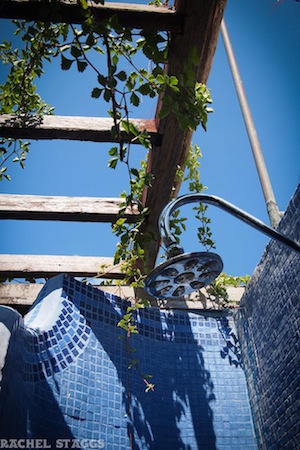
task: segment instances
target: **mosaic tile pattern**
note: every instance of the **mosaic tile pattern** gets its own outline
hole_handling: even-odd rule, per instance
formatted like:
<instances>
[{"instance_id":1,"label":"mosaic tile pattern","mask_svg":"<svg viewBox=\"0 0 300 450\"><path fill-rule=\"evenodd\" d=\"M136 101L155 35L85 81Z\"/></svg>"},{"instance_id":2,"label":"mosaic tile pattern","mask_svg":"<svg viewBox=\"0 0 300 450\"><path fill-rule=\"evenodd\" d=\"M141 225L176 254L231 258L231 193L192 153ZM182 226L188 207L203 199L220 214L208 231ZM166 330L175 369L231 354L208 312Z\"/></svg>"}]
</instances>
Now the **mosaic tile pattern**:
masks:
<instances>
[{"instance_id":1,"label":"mosaic tile pattern","mask_svg":"<svg viewBox=\"0 0 300 450\"><path fill-rule=\"evenodd\" d=\"M25 395L23 373L24 362L23 359L23 338L25 333L23 319L20 314L10 308L0 307L0 323L2 327L9 331L10 336L4 362L4 366L2 369L2 378L0 382L0 438L20 438L26 435L26 408L20 406L26 404ZM3 342L1 338L0 343L1 350L3 350ZM5 341L5 348L7 344Z\"/></svg>"},{"instance_id":2,"label":"mosaic tile pattern","mask_svg":"<svg viewBox=\"0 0 300 450\"><path fill-rule=\"evenodd\" d=\"M299 419L300 403L300 288L300 259L297 253L285 246L273 240L269 243L263 256L251 278L236 318L236 322L243 352L246 373L249 385L251 404L259 439L259 447L271 450L288 450L300 448L300 423ZM300 183L279 225L278 230L285 235L300 242Z\"/></svg>"},{"instance_id":3,"label":"mosaic tile pattern","mask_svg":"<svg viewBox=\"0 0 300 450\"><path fill-rule=\"evenodd\" d=\"M10 341L18 341L18 349L22 348L22 369L23 407L26 411L26 425L22 429L23 437L47 439L55 449L55 439L88 439L101 441L108 450L130 449L130 443L133 449L180 450L184 449L257 450L255 442L244 373L240 365L239 346L233 338L234 326L232 318L221 314L217 316L183 311L161 311L155 308L141 310L136 317L139 333L126 340L126 332L116 325L128 305L124 300L81 283L70 277L58 276L48 282L25 320L25 329ZM5 382L0 394L0 400L14 405L14 411L21 409L8 380L15 367L8 359L3 371ZM0 426L0 436L19 432L20 426L8 416L4 428ZM145 392L144 374L153 375L154 391Z\"/></svg>"},{"instance_id":4,"label":"mosaic tile pattern","mask_svg":"<svg viewBox=\"0 0 300 450\"><path fill-rule=\"evenodd\" d=\"M24 340L25 360L24 373L26 381L37 381L50 376L66 368L81 354L88 343L91 331L85 319L71 301L61 298L61 309L57 319L51 328L44 331L39 330L38 334L33 328L31 332L26 334ZM33 317L26 318L26 324L28 327L33 326L36 317L38 323L38 313L41 308L41 303L34 309L34 313Z\"/></svg>"}]
</instances>

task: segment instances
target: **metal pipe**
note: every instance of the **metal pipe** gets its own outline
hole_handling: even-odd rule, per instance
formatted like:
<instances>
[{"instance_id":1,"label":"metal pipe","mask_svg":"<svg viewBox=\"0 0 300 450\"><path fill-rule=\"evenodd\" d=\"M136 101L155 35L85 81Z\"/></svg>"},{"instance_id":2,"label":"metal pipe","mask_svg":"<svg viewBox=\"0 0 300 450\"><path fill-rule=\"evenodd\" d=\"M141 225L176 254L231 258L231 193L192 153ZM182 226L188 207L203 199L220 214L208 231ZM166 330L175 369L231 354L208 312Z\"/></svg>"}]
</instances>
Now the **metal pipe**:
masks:
<instances>
[{"instance_id":1,"label":"metal pipe","mask_svg":"<svg viewBox=\"0 0 300 450\"><path fill-rule=\"evenodd\" d=\"M224 45L227 55L238 97L248 135L251 147L258 173L265 200L271 226L276 228L281 218L281 217L272 187L259 141L250 109L247 100L241 77L231 43L224 19L223 18L221 25L221 32Z\"/></svg>"},{"instance_id":2,"label":"metal pipe","mask_svg":"<svg viewBox=\"0 0 300 450\"><path fill-rule=\"evenodd\" d=\"M222 209L231 214L270 237L286 245L295 251L300 252L300 243L289 238L264 223L258 219L223 199L212 195L195 193L197 194L187 194L180 197L166 205L160 216L159 223L159 229L165 246L168 247L177 243L176 238L172 233L170 223L171 214L181 206L190 203L199 202L213 205Z\"/></svg>"}]
</instances>

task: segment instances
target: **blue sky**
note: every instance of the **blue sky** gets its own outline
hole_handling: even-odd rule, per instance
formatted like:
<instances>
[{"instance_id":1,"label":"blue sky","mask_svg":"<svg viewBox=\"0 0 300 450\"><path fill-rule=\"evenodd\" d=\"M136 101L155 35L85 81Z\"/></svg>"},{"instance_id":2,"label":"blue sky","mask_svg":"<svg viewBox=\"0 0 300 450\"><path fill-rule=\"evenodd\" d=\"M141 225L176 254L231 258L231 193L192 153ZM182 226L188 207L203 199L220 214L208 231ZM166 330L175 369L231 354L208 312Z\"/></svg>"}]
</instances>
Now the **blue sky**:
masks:
<instances>
[{"instance_id":1,"label":"blue sky","mask_svg":"<svg viewBox=\"0 0 300 450\"><path fill-rule=\"evenodd\" d=\"M300 3L288 0L276 6L274 0L228 0L225 17L239 67L275 194L280 210L285 210L299 182L300 154L299 150L300 132L298 121L299 116L300 80L299 52L300 48ZM214 112L210 117L206 134L199 126L192 140L202 149L201 172L202 181L208 188L207 192L221 197L268 223L264 200L224 49L220 38L208 84L212 92ZM12 182L2 181L0 188L2 193L106 197L118 197L122 191L129 188L125 170L114 172L107 167L109 144L59 141L41 141L32 143L25 170L16 165L10 168ZM0 253L113 256L117 239L112 235L110 224L92 224L22 221L1 221ZM265 236L224 212L210 206L209 214L212 219L213 236L217 245L217 252L223 257L225 273L235 275L251 274L259 260L269 239ZM61 72L58 61L51 65L46 65L46 74L38 81L40 95L54 107L57 115L107 116L102 103L90 98L90 93L95 84L93 76L78 74L74 71ZM181 240L186 251L196 251L203 250L197 241L194 220ZM154 116L155 104L146 104L132 116L150 119ZM12 28L8 21L0 20L0 39L10 40ZM131 152L137 162L144 157L144 150L134 147ZM182 214L192 216L192 205L182 209ZM187 193L187 187L183 186L179 194ZM0 76L3 81L5 71L1 68Z\"/></svg>"}]
</instances>

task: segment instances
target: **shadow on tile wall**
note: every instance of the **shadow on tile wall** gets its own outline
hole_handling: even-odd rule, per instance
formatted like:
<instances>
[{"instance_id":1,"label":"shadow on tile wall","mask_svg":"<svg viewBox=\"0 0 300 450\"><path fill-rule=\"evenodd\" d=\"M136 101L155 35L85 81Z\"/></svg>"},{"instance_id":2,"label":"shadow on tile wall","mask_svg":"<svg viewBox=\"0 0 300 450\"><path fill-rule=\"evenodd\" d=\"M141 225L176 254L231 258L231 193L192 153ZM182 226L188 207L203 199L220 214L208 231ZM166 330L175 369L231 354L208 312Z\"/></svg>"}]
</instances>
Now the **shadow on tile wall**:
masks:
<instances>
[{"instance_id":1,"label":"shadow on tile wall","mask_svg":"<svg viewBox=\"0 0 300 450\"><path fill-rule=\"evenodd\" d=\"M236 317L236 324L240 340L245 368L249 386L250 397L260 448L271 450L287 450L299 448L300 436L299 415L300 381L300 261L299 254L285 246L275 241L271 241L267 247L263 256L256 269L241 301L240 309ZM299 185L279 225L279 231L293 239L300 241L300 185Z\"/></svg>"},{"instance_id":2,"label":"shadow on tile wall","mask_svg":"<svg viewBox=\"0 0 300 450\"><path fill-rule=\"evenodd\" d=\"M229 355L234 328L233 319L221 313L217 315L183 311L161 311L155 308L141 310L136 317L139 333L131 335L129 348L125 331L116 325L129 305L123 300L63 275L52 279L44 287L23 323L21 317L14 311L6 308L15 319L9 322L1 308L0 320L11 333L0 386L0 436L4 438L44 438L56 449L57 439L81 439L81 448L182 450L205 449L213 450L256 449L245 378L237 350ZM154 391L146 392L142 374L153 374ZM128 369L134 359L138 363Z\"/></svg>"}]
</instances>

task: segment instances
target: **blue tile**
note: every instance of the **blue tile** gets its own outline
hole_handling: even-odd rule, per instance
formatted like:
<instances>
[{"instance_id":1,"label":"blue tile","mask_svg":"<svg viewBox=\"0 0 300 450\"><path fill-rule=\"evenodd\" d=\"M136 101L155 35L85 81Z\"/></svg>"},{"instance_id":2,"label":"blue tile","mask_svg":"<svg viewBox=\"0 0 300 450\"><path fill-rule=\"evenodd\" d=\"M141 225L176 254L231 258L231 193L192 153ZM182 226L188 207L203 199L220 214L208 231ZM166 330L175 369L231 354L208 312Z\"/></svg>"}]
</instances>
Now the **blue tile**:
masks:
<instances>
[{"instance_id":1,"label":"blue tile","mask_svg":"<svg viewBox=\"0 0 300 450\"><path fill-rule=\"evenodd\" d=\"M130 357L126 352L124 339L117 339L124 333L116 327L121 311L126 309L126 302L112 296L108 296L93 288L84 286L68 277L64 277L64 289L68 294L63 301L65 309L72 308L68 312L68 330L64 329L63 317L57 320L56 327L60 334L59 340L55 331L56 345L48 347L52 353L51 366L44 364L43 369L47 378L40 376L35 385L44 385L47 392L51 388L47 416L42 405L42 397L33 396L38 417L43 419L44 424L57 420L56 433L66 425L76 438L90 437L107 440L107 448L114 450L129 447L128 431L129 421L127 408L128 400L127 390L129 386L132 415L132 430L138 449L149 448L153 439L157 448L166 448L163 439L167 439L169 448L173 450L179 442L182 448L204 448L216 438L218 443L228 435L244 441L249 436L249 445L254 442L251 418L243 412L249 407L244 374L241 369L230 366L228 359L221 359L218 327L216 318L183 311L163 311L144 309L137 316L141 334L132 337L132 344L137 350L133 356L138 358L141 372L152 373L156 392L145 394L145 384L136 370L127 368ZM30 348L24 356L33 355L33 360L26 368L32 379L42 370L38 363L46 358L40 347L34 348L35 342L44 342L38 339L30 341ZM86 324L86 310L92 312L90 325ZM218 449L223 450L231 443L225 441ZM47 346L50 335L43 337ZM235 402L233 412L228 406ZM32 363L36 363L34 373ZM61 404L61 411L56 410ZM232 441L234 448L238 445ZM237 422L240 428L234 427ZM231 329L234 325L229 321Z\"/></svg>"}]
</instances>

